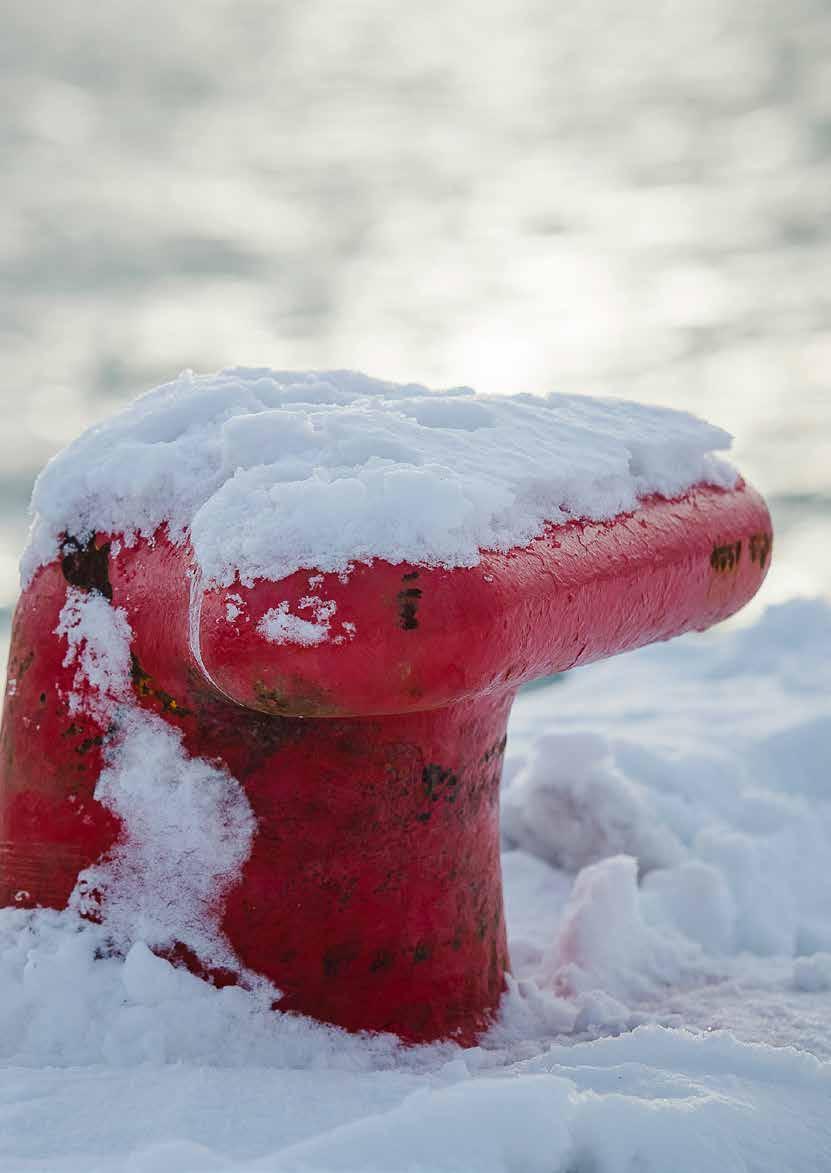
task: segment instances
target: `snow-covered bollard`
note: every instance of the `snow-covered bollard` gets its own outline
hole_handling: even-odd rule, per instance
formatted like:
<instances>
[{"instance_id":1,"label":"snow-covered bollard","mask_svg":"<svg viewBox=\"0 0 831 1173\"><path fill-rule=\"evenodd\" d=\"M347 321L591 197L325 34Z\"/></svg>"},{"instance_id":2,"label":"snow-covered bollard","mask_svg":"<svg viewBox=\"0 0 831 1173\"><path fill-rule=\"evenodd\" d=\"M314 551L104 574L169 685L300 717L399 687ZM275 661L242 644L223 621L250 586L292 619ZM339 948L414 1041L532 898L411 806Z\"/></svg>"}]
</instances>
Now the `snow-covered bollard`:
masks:
<instances>
[{"instance_id":1,"label":"snow-covered bollard","mask_svg":"<svg viewBox=\"0 0 831 1173\"><path fill-rule=\"evenodd\" d=\"M409 1040L474 1039L498 1006L508 964L499 866L498 791L508 715L517 687L526 681L714 623L738 610L757 591L769 564L772 527L764 501L712 452L729 444L726 434L682 413L566 396L493 398L380 383L358 375L235 370L200 378L187 373L81 437L47 466L34 491L35 518L13 632L0 750L0 904L70 906L108 926L114 950L140 941L221 981L268 978L281 991L276 1004L354 1029L392 1030Z\"/></svg>"}]
</instances>

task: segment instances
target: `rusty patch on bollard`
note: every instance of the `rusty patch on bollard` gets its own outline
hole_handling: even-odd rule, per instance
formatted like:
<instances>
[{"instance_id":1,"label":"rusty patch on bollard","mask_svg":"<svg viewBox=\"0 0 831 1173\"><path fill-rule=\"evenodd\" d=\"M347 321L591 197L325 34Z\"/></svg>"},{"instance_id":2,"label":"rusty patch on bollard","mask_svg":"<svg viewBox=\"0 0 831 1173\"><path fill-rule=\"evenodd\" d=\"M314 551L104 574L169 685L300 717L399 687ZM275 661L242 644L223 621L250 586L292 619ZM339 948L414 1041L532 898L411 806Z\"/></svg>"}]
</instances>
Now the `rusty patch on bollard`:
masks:
<instances>
[{"instance_id":1,"label":"rusty patch on bollard","mask_svg":"<svg viewBox=\"0 0 831 1173\"><path fill-rule=\"evenodd\" d=\"M172 695L154 685L150 676L142 667L135 653L131 651L131 679L137 695L142 698L151 698L158 701L164 712L180 717L189 716L191 711L180 705Z\"/></svg>"},{"instance_id":2,"label":"rusty patch on bollard","mask_svg":"<svg viewBox=\"0 0 831 1173\"><path fill-rule=\"evenodd\" d=\"M339 715L338 707L333 705L324 690L311 688L306 681L296 679L291 683L270 687L261 680L254 681L254 693L258 702L266 712L281 716L329 717Z\"/></svg>"}]
</instances>

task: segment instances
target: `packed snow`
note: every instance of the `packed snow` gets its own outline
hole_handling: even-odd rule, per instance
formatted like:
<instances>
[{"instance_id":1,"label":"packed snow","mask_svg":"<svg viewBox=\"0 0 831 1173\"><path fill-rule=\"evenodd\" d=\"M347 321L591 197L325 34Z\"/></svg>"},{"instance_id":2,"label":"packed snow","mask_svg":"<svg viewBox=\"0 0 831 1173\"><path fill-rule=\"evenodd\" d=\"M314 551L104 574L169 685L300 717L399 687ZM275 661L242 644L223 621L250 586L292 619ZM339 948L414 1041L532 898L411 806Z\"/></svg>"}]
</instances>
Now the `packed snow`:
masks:
<instances>
[{"instance_id":1,"label":"packed snow","mask_svg":"<svg viewBox=\"0 0 831 1173\"><path fill-rule=\"evenodd\" d=\"M110 854L80 873L69 903L73 911L102 918L110 947L126 952L135 941L160 949L185 944L204 965L239 967L216 922L223 894L233 885L249 855L254 832L254 817L242 788L233 777L213 763L189 756L183 748L181 733L136 704L130 685L132 631L125 611L112 605L102 594L70 588L55 634L67 641L66 665L77 665L72 691L67 699L70 713L87 712L110 732L105 744L105 766L96 784L95 799L119 818L123 830Z\"/></svg>"},{"instance_id":2,"label":"packed snow","mask_svg":"<svg viewBox=\"0 0 831 1173\"><path fill-rule=\"evenodd\" d=\"M801 599L769 610L752 626L677 640L570 673L521 695L512 718L504 784L505 828L503 866L514 973L498 1020L475 1049L446 1044L407 1049L389 1037L356 1037L271 1008L269 990L258 986L217 989L152 952L165 932L156 909L124 925L119 949L103 929L69 912L3 910L0 921L0 1169L57 1173L179 1173L210 1170L556 1173L702 1173L708 1170L827 1173L831 1148L831 846L831 605ZM171 743L152 755L139 741L114 764L143 819L168 802L177 810L176 787L192 785L210 806L227 786ZM75 656L112 696L118 691L118 666L94 654L104 619L72 597L62 620ZM245 850L246 822L240 810L236 851Z\"/></svg>"},{"instance_id":3,"label":"packed snow","mask_svg":"<svg viewBox=\"0 0 831 1173\"><path fill-rule=\"evenodd\" d=\"M298 373L238 368L199 377L190 372L142 396L123 411L84 433L51 461L36 482L32 503L34 524L22 567L24 584L41 564L55 558L63 532L83 539L95 531L150 536L164 523L175 542L189 534L205 583L279 579L301 568L345 572L353 561L376 558L451 566L475 565L481 549L506 549L527 543L549 523L574 518L607 519L631 508L653 491L672 498L696 483L734 485L737 472L716 453L729 448L730 435L686 413L631 403L569 395L478 396L465 387L437 393L415 385L397 385L349 372Z\"/></svg>"}]
</instances>

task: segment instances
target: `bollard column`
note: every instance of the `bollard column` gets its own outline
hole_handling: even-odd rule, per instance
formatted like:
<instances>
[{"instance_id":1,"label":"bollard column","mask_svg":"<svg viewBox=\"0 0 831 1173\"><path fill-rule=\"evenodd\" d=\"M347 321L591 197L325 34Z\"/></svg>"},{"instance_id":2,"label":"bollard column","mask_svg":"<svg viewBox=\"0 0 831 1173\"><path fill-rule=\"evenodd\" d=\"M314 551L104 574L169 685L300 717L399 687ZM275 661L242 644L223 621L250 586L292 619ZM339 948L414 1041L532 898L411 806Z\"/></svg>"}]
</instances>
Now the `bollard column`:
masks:
<instances>
[{"instance_id":1,"label":"bollard column","mask_svg":"<svg viewBox=\"0 0 831 1173\"><path fill-rule=\"evenodd\" d=\"M498 1006L508 962L499 855L498 794L510 697L503 695L420 713L350 720L273 718L284 741L275 758L246 778L246 792L258 821L258 835L240 884L228 899L223 926L242 963L273 978L284 992L280 1008L302 1011L355 1030L391 1030L408 1040L451 1036L470 1043Z\"/></svg>"}]
</instances>

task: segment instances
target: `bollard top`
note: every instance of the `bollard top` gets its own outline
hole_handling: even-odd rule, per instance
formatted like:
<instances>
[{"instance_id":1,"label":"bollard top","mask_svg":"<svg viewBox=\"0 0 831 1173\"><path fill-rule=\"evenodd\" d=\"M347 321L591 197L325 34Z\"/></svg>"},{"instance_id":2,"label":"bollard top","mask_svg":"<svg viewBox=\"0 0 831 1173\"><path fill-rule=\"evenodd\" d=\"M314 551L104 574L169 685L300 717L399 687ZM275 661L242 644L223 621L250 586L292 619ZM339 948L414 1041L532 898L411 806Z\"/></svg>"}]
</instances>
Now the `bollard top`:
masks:
<instances>
[{"instance_id":1,"label":"bollard top","mask_svg":"<svg viewBox=\"0 0 831 1173\"><path fill-rule=\"evenodd\" d=\"M480 396L463 387L435 393L415 384L399 385L344 371L303 373L237 368L201 377L187 371L86 432L50 462L36 482L32 504L34 524L22 568L24 586L39 566L55 558L66 535L83 544L96 532L150 538L163 526L174 545L189 540L205 585L250 585L261 579L278 581L298 571L348 573L351 566L376 560L450 569L478 565L482 550L505 551L526 545L550 527L574 520L606 520L633 509L651 493L675 498L697 483L733 488L737 471L715 453L730 447L730 435L684 412L573 395ZM310 633L296 622L294 634Z\"/></svg>"},{"instance_id":2,"label":"bollard top","mask_svg":"<svg viewBox=\"0 0 831 1173\"><path fill-rule=\"evenodd\" d=\"M71 583L74 551L100 550L110 569L84 555L86 581L97 566L118 601L143 595L147 613L165 609L164 622L187 629L181 641L194 666L226 697L271 714L301 716L369 715L432 708L483 693L515 689L523 681L716 622L736 610L757 590L768 564L770 522L765 505L718 453L729 447L730 435L688 414L620 401L565 395L476 396L468 387L436 392L341 371L297 373L238 368L203 377L185 372L82 435L47 466L34 488L34 526L23 564L24 580L58 556ZM157 591L161 582L180 581L190 602L166 608ZM148 553L163 547L163 566Z\"/></svg>"},{"instance_id":3,"label":"bollard top","mask_svg":"<svg viewBox=\"0 0 831 1173\"><path fill-rule=\"evenodd\" d=\"M261 579L252 586L211 587L198 595L198 621L191 631L191 644L206 675L224 695L251 708L276 715L326 717L379 715L442 707L487 693L513 692L523 683L687 632L706 629L740 609L758 591L770 565L771 525L765 502L743 482L732 490L699 485L674 500L653 496L608 522L575 521L550 527L526 546L505 552L485 551L476 566L450 569L377 561L356 566L348 576L298 571L277 583Z\"/></svg>"}]
</instances>

